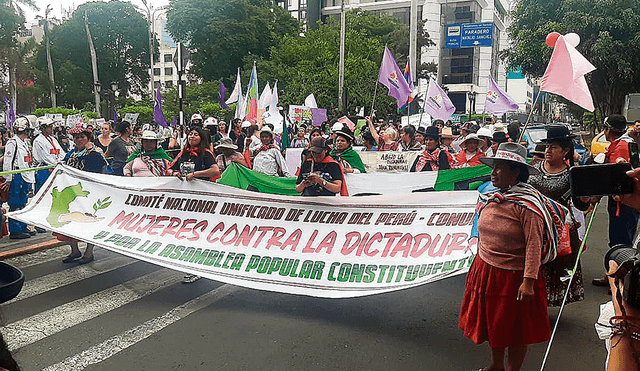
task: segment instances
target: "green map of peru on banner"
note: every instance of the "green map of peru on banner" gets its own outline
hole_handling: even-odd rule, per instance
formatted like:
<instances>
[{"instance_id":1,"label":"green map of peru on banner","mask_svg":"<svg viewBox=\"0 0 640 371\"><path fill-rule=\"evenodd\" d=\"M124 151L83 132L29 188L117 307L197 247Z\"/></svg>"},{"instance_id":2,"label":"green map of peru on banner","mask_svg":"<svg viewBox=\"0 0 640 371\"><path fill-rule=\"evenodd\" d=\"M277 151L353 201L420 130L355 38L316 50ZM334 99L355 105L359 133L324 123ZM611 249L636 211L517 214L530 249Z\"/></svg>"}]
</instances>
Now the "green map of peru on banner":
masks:
<instances>
[{"instance_id":1,"label":"green map of peru on banner","mask_svg":"<svg viewBox=\"0 0 640 371\"><path fill-rule=\"evenodd\" d=\"M188 182L173 177L129 178L89 173L59 165L26 208L8 215L13 218L141 260L180 271L200 275L214 280L256 289L323 297L354 297L404 289L467 272L477 247L469 240L477 192L426 192L402 195L358 197L308 197L262 194L199 180Z\"/></svg>"}]
</instances>

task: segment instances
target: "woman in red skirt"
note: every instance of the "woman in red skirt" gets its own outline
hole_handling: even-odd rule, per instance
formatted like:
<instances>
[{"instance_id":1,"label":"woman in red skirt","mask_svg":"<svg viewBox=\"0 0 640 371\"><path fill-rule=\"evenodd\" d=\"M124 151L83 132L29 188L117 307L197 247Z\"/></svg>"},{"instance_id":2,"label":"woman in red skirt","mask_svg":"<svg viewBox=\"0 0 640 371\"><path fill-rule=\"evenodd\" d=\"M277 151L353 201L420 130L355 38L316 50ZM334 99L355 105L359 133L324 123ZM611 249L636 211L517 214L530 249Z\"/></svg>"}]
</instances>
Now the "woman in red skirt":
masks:
<instances>
[{"instance_id":1,"label":"woman in red skirt","mask_svg":"<svg viewBox=\"0 0 640 371\"><path fill-rule=\"evenodd\" d=\"M530 185L524 183L530 174L536 174L537 170L526 163L526 149L517 143L501 143L494 157L484 157L479 160L492 167L491 180L497 190L482 197L478 227L479 236L478 253L467 276L466 288L459 318L459 328L463 330L465 336L478 344L488 341L491 348L491 365L481 370L486 371L505 370L505 356L508 350L507 370L512 371L520 370L524 361L528 345L549 340L550 334L544 279L539 269L542 261L553 258L543 252L545 243L558 243L547 231L558 227L544 197Z\"/></svg>"}]
</instances>

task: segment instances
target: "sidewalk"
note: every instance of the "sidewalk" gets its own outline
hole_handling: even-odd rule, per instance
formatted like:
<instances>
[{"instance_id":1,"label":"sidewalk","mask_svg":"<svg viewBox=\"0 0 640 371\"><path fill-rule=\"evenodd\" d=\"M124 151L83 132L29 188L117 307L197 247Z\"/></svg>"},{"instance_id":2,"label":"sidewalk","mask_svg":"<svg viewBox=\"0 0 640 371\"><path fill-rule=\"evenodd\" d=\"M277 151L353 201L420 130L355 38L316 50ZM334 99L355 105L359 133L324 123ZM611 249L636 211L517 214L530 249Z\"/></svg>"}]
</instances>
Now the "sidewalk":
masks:
<instances>
[{"instance_id":1,"label":"sidewalk","mask_svg":"<svg viewBox=\"0 0 640 371\"><path fill-rule=\"evenodd\" d=\"M17 256L28 254L47 249L59 246L66 243L59 241L52 235L51 231L46 233L40 233L28 239L20 240L11 240L8 235L0 239L0 260L3 260Z\"/></svg>"}]
</instances>

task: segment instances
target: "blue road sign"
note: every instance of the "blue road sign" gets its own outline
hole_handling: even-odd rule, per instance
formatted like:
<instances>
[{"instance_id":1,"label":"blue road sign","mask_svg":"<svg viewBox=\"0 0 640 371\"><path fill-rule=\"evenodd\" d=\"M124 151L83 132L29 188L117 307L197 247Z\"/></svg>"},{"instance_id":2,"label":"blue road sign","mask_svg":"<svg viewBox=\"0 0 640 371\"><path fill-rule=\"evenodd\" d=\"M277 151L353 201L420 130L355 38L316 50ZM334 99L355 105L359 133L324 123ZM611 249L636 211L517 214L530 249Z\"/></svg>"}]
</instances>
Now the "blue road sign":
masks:
<instances>
[{"instance_id":1,"label":"blue road sign","mask_svg":"<svg viewBox=\"0 0 640 371\"><path fill-rule=\"evenodd\" d=\"M445 48L449 49L486 46L492 46L494 22L483 22L481 23L451 24L446 26L445 35Z\"/></svg>"}]
</instances>

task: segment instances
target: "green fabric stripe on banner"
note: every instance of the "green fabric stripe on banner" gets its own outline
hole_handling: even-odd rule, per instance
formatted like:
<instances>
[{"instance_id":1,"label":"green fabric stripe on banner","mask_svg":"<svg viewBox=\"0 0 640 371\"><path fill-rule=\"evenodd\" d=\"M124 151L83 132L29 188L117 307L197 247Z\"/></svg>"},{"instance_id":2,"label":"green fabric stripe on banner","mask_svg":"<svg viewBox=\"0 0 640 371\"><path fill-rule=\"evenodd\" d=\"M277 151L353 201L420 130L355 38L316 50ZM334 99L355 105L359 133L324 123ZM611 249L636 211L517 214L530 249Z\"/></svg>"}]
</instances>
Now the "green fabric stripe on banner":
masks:
<instances>
[{"instance_id":1,"label":"green fabric stripe on banner","mask_svg":"<svg viewBox=\"0 0 640 371\"><path fill-rule=\"evenodd\" d=\"M469 184L482 180L477 178L485 177L490 175L492 169L488 166L484 165L479 165L465 168L446 170L440 170L434 188L437 191L448 191L464 189L469 189ZM456 183L462 183L457 186L456 188Z\"/></svg>"},{"instance_id":2,"label":"green fabric stripe on banner","mask_svg":"<svg viewBox=\"0 0 640 371\"><path fill-rule=\"evenodd\" d=\"M231 163L225 170L220 179L218 179L218 183L238 188L245 189L250 185L258 189L259 192L263 193L287 195L300 195L295 191L297 177L286 178L269 176L249 169L235 163Z\"/></svg>"}]
</instances>

